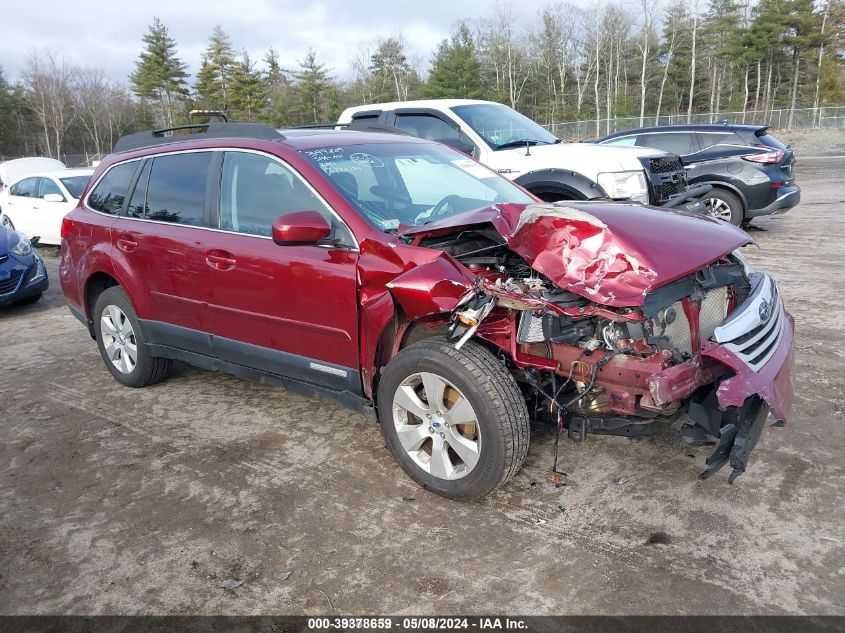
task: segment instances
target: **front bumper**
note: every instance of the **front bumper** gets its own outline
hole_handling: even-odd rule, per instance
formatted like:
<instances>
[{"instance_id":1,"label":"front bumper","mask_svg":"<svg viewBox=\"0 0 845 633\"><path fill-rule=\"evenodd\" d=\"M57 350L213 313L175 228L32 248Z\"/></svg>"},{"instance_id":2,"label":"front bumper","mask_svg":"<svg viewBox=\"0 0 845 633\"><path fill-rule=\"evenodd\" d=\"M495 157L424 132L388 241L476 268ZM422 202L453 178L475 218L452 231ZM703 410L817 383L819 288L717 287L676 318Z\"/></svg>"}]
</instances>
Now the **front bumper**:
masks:
<instances>
[{"instance_id":1,"label":"front bumper","mask_svg":"<svg viewBox=\"0 0 845 633\"><path fill-rule=\"evenodd\" d=\"M38 257L32 257L32 263L27 264L17 259L7 261L5 266L0 269L0 287L2 291L0 295L0 305L14 302L45 292L49 286L48 276L42 260Z\"/></svg>"},{"instance_id":2,"label":"front bumper","mask_svg":"<svg viewBox=\"0 0 845 633\"><path fill-rule=\"evenodd\" d=\"M782 214L799 204L801 191L799 185L782 186L778 191L777 198L767 206L760 209L750 209L746 210L745 214L747 218L759 217L760 216Z\"/></svg>"}]
</instances>

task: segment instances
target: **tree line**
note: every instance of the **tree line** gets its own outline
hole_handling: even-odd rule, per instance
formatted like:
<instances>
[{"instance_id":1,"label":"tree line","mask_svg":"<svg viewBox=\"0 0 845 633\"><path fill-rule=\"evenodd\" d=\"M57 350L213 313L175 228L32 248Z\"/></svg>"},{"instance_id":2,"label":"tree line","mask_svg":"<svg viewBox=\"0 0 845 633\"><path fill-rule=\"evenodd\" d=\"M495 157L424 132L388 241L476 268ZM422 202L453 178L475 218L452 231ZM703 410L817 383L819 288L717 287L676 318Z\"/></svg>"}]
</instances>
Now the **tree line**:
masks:
<instances>
[{"instance_id":1,"label":"tree line","mask_svg":"<svg viewBox=\"0 0 845 633\"><path fill-rule=\"evenodd\" d=\"M659 115L756 110L789 109L788 128L796 108L845 104L845 0L639 0L637 5L609 1L585 10L566 3L548 4L526 28L510 5L497 5L492 16L459 22L426 61L412 59L401 35L387 37L350 52L351 74L345 78L335 77L313 48L289 66L272 47L258 60L236 47L220 24L213 31L193 77L166 25L156 17L143 37L140 53L126 83L109 80L101 69L79 68L50 53L33 53L17 82L7 82L0 69L0 155L106 154L120 135L134 130L184 124L191 109L222 110L233 120L260 121L279 127L332 122L345 106L420 98L480 98L502 102L545 124L569 120L596 119L596 136L610 130L614 117L638 117L641 126L654 122Z\"/></svg>"}]
</instances>

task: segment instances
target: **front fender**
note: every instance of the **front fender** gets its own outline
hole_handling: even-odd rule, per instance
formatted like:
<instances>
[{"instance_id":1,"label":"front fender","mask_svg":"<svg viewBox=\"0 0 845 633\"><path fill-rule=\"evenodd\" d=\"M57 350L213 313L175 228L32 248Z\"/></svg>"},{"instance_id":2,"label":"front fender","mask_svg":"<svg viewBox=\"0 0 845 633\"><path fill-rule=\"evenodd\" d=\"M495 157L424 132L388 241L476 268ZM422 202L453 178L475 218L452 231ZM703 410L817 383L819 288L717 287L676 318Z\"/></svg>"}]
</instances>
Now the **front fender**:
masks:
<instances>
[{"instance_id":1,"label":"front fender","mask_svg":"<svg viewBox=\"0 0 845 633\"><path fill-rule=\"evenodd\" d=\"M606 193L593 179L574 171L551 168L533 171L522 175L513 181L530 191L553 188L562 190L577 200L587 200L608 197Z\"/></svg>"}]
</instances>

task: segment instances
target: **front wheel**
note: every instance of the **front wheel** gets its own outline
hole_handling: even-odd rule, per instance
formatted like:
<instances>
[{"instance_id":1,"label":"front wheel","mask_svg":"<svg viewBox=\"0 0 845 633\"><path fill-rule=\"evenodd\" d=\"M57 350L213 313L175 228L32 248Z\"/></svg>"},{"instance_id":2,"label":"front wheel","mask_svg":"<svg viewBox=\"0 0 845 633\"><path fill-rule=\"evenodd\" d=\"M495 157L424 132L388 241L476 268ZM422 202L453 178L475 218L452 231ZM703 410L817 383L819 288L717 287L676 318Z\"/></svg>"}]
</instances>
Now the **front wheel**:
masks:
<instances>
[{"instance_id":1,"label":"front wheel","mask_svg":"<svg viewBox=\"0 0 845 633\"><path fill-rule=\"evenodd\" d=\"M702 200L708 214L714 217L727 221L736 226L742 225L744 215L741 201L737 196L727 191L720 189L714 189L703 196Z\"/></svg>"},{"instance_id":2,"label":"front wheel","mask_svg":"<svg viewBox=\"0 0 845 633\"><path fill-rule=\"evenodd\" d=\"M378 406L380 423L389 448L400 465L411 477L425 488L446 497L465 500L481 498L504 484L518 471L526 457L530 438L529 419L524 399L514 379L499 360L484 347L471 341L458 350L443 337L434 337L419 342L403 350L385 368L378 388Z\"/></svg>"}]
</instances>

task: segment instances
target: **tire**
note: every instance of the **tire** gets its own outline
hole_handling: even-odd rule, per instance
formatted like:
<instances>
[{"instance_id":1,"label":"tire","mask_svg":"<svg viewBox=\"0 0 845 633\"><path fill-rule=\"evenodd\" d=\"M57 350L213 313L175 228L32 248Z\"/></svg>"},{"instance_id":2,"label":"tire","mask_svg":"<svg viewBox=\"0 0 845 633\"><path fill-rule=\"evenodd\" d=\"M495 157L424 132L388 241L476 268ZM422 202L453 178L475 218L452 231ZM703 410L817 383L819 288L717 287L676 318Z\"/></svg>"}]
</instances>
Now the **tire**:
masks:
<instances>
[{"instance_id":1,"label":"tire","mask_svg":"<svg viewBox=\"0 0 845 633\"><path fill-rule=\"evenodd\" d=\"M172 366L172 360L152 356L146 345L146 340L132 304L121 287L113 286L106 289L97 297L93 313L94 329L98 347L106 367L116 380L126 386L136 388L149 386L159 382L167 376ZM135 357L132 361L133 347Z\"/></svg>"},{"instance_id":2,"label":"tire","mask_svg":"<svg viewBox=\"0 0 845 633\"><path fill-rule=\"evenodd\" d=\"M736 226L740 226L744 219L743 205L740 199L734 194L723 189L715 188L703 196L702 201L707 208L707 213L714 217L718 217L727 221ZM712 210L715 206L717 210L716 214Z\"/></svg>"},{"instance_id":3,"label":"tire","mask_svg":"<svg viewBox=\"0 0 845 633\"><path fill-rule=\"evenodd\" d=\"M28 297L14 301L15 305L23 306L30 305L37 303L42 297L43 293L39 293Z\"/></svg>"},{"instance_id":4,"label":"tire","mask_svg":"<svg viewBox=\"0 0 845 633\"><path fill-rule=\"evenodd\" d=\"M378 388L378 408L380 424L389 449L405 472L424 488L445 497L461 500L479 499L499 488L515 475L526 458L530 437L529 418L525 402L516 382L503 365L492 353L477 343L469 341L458 351L443 336L422 340L404 349L384 368ZM432 375L444 385L440 406L429 407L425 384L434 385ZM469 424L457 422L468 419L475 421ZM413 409L419 412L419 416L408 413ZM444 459L434 460L435 455Z\"/></svg>"}]
</instances>

